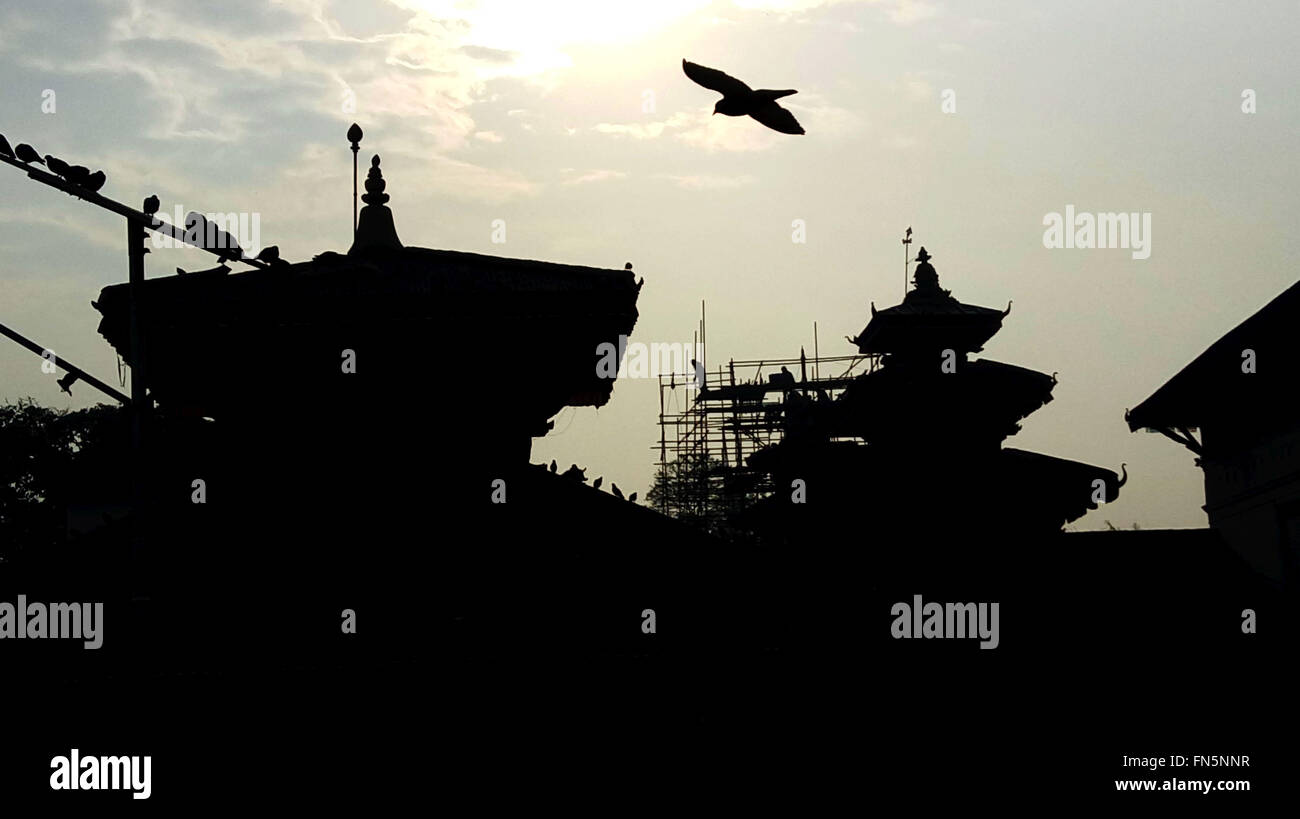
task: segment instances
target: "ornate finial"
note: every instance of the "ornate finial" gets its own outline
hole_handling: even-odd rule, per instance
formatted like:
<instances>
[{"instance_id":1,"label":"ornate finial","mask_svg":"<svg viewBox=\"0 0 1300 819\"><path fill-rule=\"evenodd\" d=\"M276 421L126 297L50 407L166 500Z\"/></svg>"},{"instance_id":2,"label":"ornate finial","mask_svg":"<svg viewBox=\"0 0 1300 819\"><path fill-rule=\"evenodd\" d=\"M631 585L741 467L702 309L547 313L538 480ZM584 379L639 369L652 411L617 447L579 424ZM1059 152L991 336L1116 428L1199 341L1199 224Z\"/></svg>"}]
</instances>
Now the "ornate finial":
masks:
<instances>
[{"instance_id":1,"label":"ornate finial","mask_svg":"<svg viewBox=\"0 0 1300 819\"><path fill-rule=\"evenodd\" d=\"M361 210L352 248L348 252L354 254L373 248L401 249L402 245L396 234L391 211L385 206L391 197L384 192L386 185L380 167L380 157L376 154L372 159L365 183L366 194L361 197L366 204Z\"/></svg>"},{"instance_id":2,"label":"ornate finial","mask_svg":"<svg viewBox=\"0 0 1300 819\"><path fill-rule=\"evenodd\" d=\"M386 183L382 176L380 168L380 158L377 154L372 157L372 163L365 184L366 194L361 197L364 202L369 205L385 205L391 197L385 193Z\"/></svg>"},{"instance_id":3,"label":"ornate finial","mask_svg":"<svg viewBox=\"0 0 1300 819\"><path fill-rule=\"evenodd\" d=\"M359 144L363 136L363 132L359 125L353 122L347 133L347 138L352 145L354 151L359 149Z\"/></svg>"},{"instance_id":4,"label":"ornate finial","mask_svg":"<svg viewBox=\"0 0 1300 819\"><path fill-rule=\"evenodd\" d=\"M934 258L922 246L916 257L918 263L914 271L913 278L917 290L928 292L939 291L938 275L933 266L929 263L929 259Z\"/></svg>"}]
</instances>

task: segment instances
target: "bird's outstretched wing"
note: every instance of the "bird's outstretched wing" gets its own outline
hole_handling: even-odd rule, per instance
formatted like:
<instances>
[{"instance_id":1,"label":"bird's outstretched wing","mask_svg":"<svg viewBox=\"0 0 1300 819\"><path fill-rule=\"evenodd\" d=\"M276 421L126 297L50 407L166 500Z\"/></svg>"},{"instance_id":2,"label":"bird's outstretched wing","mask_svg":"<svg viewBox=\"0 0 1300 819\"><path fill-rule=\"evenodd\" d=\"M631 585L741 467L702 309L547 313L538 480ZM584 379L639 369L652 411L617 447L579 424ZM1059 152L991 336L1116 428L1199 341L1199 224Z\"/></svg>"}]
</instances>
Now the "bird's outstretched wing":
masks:
<instances>
[{"instance_id":1,"label":"bird's outstretched wing","mask_svg":"<svg viewBox=\"0 0 1300 819\"><path fill-rule=\"evenodd\" d=\"M775 102L769 102L749 113L753 118L768 127L779 132L789 134L805 134L804 130L799 124L792 113Z\"/></svg>"},{"instance_id":2,"label":"bird's outstretched wing","mask_svg":"<svg viewBox=\"0 0 1300 819\"><path fill-rule=\"evenodd\" d=\"M743 82L721 71L690 62L684 59L682 63L684 72L691 80L704 87L721 93L725 96L743 95L750 93L751 89Z\"/></svg>"}]
</instances>

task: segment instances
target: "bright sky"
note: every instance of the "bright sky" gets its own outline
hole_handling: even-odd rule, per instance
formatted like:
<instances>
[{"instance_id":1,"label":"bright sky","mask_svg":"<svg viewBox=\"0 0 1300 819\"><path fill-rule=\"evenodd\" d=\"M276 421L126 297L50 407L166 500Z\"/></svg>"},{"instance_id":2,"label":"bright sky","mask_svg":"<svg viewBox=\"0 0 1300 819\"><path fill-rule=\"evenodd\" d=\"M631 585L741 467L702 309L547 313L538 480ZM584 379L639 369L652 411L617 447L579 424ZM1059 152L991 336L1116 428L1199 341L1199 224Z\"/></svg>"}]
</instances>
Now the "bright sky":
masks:
<instances>
[{"instance_id":1,"label":"bright sky","mask_svg":"<svg viewBox=\"0 0 1300 819\"><path fill-rule=\"evenodd\" d=\"M1292 158L1300 121L1295 35L1300 11L1294 2L973 2L724 0L447 2L59 2L0 6L0 133L70 161L107 170L105 194L133 204L156 192L164 209L260 213L261 240L294 261L350 244L350 154L344 134L354 119L364 128L363 156L380 152L399 234L406 244L615 268L630 260L646 279L634 341L690 341L702 299L708 303L709 362L797 356L818 321L823 354L847 354L869 311L901 297L901 233L909 224L933 256L943 286L968 303L1014 309L983 355L1060 375L1054 398L1008 444L1130 472L1121 499L1076 523L1074 528L1204 526L1202 478L1189 453L1161 436L1129 433L1122 416L1224 333L1295 281L1297 168ZM0 167L0 320L112 383L117 365L89 303L103 286L127 277L121 220L36 184ZM561 413L551 436L535 443L533 461L575 462L644 496L654 467L658 404L654 381L619 381L609 406ZM749 120L709 116L717 95L688 81L679 68L682 57L725 70L757 87L799 89L786 103L809 133L786 137ZM1151 213L1152 253L1143 260L1122 249L1048 249L1042 244L1045 214L1076 211ZM49 406L82 407L99 400L84 384L65 397L31 354L5 340L0 345L0 401L30 396ZM147 257L150 276L209 265L196 251L166 250ZM521 366L547 366L548 350L521 350ZM807 242L791 242L794 219L806 220ZM505 219L506 243L492 243L492 224ZM1242 112L1244 89L1254 90L1256 113Z\"/></svg>"}]
</instances>

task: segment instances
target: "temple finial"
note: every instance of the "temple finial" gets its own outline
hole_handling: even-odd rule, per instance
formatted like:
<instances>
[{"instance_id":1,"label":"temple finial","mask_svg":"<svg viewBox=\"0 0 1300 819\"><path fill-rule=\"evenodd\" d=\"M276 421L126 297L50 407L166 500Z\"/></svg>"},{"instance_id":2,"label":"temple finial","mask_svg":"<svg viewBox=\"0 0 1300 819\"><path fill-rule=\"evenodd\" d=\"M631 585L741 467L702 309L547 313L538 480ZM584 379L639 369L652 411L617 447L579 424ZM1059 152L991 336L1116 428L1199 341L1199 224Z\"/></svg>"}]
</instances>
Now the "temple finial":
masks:
<instances>
[{"instance_id":1,"label":"temple finial","mask_svg":"<svg viewBox=\"0 0 1300 819\"><path fill-rule=\"evenodd\" d=\"M923 292L936 292L940 290L937 272L928 261L933 257L926 251L925 247L921 247L916 257L917 265L913 274L913 280L916 289Z\"/></svg>"},{"instance_id":2,"label":"temple finial","mask_svg":"<svg viewBox=\"0 0 1300 819\"><path fill-rule=\"evenodd\" d=\"M377 153L372 159L365 184L366 194L360 198L368 205L385 205L391 198L385 192L386 182L383 178L380 166L380 158Z\"/></svg>"},{"instance_id":3,"label":"temple finial","mask_svg":"<svg viewBox=\"0 0 1300 819\"><path fill-rule=\"evenodd\" d=\"M390 198L385 192L386 184L380 168L380 157L376 154L372 158L365 183L366 193L361 198L366 204L361 210L355 237L349 255L365 250L379 248L400 249L402 245L396 233L392 213L386 205Z\"/></svg>"}]
</instances>

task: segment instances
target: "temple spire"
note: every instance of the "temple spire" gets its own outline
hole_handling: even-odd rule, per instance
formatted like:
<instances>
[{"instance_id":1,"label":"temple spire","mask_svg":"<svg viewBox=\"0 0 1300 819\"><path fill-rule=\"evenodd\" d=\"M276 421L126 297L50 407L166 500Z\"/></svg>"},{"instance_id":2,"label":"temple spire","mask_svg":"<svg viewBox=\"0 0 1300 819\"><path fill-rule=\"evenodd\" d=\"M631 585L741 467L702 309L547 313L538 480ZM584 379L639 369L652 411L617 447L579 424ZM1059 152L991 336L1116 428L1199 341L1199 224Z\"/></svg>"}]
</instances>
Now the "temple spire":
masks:
<instances>
[{"instance_id":1,"label":"temple spire","mask_svg":"<svg viewBox=\"0 0 1300 819\"><path fill-rule=\"evenodd\" d=\"M372 159L365 183L366 193L361 198L365 205L360 212L356 234L349 255L354 255L364 250L379 248L400 249L402 245L396 233L392 215L386 204L390 198L385 192L386 184L380 168L380 157L376 154Z\"/></svg>"},{"instance_id":2,"label":"temple spire","mask_svg":"<svg viewBox=\"0 0 1300 819\"><path fill-rule=\"evenodd\" d=\"M937 272L934 267L929 263L929 259L933 258L922 245L916 257L917 265L913 274L913 281L915 288L919 291L935 292L940 291Z\"/></svg>"}]
</instances>

